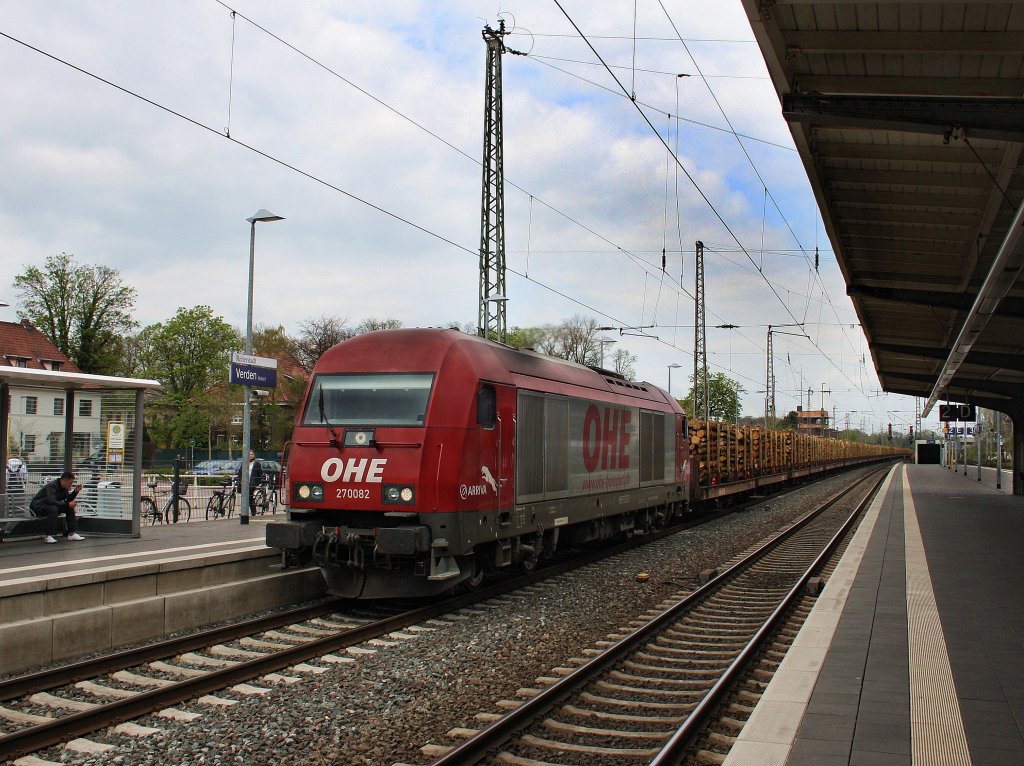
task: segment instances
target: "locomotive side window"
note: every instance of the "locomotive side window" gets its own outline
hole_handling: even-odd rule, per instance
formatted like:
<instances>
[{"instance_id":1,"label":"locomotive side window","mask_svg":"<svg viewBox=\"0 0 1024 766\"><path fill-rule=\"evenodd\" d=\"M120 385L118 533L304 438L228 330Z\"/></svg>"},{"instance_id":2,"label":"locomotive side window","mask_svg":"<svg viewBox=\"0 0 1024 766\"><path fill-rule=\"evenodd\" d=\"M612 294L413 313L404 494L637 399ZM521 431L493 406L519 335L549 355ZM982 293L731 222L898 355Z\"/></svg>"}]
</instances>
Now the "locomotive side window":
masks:
<instances>
[{"instance_id":1,"label":"locomotive side window","mask_svg":"<svg viewBox=\"0 0 1024 766\"><path fill-rule=\"evenodd\" d=\"M368 373L364 374L321 374L316 377L308 398L303 416L302 425L423 426L434 377L434 373Z\"/></svg>"},{"instance_id":2,"label":"locomotive side window","mask_svg":"<svg viewBox=\"0 0 1024 766\"><path fill-rule=\"evenodd\" d=\"M661 413L646 411L640 411L640 432L639 436L640 456L640 483L659 482L664 480L666 464L666 449L671 450L672 440L666 441L666 429L665 416Z\"/></svg>"},{"instance_id":3,"label":"locomotive side window","mask_svg":"<svg viewBox=\"0 0 1024 766\"><path fill-rule=\"evenodd\" d=\"M495 426L497 417L496 400L496 393L493 385L486 384L482 384L477 395L477 423L484 428L492 430Z\"/></svg>"},{"instance_id":4,"label":"locomotive side window","mask_svg":"<svg viewBox=\"0 0 1024 766\"><path fill-rule=\"evenodd\" d=\"M569 441L569 402L566 398L546 397L545 402L544 444L545 460L545 471L544 488L546 497L557 496L568 491L569 485L568 445Z\"/></svg>"},{"instance_id":5,"label":"locomotive side window","mask_svg":"<svg viewBox=\"0 0 1024 766\"><path fill-rule=\"evenodd\" d=\"M542 498L544 489L544 448L531 448L544 443L544 396L520 390L518 394L516 425L516 439L518 445L532 445L530 449L520 449L517 456L516 469L516 486L517 498L527 500Z\"/></svg>"}]
</instances>

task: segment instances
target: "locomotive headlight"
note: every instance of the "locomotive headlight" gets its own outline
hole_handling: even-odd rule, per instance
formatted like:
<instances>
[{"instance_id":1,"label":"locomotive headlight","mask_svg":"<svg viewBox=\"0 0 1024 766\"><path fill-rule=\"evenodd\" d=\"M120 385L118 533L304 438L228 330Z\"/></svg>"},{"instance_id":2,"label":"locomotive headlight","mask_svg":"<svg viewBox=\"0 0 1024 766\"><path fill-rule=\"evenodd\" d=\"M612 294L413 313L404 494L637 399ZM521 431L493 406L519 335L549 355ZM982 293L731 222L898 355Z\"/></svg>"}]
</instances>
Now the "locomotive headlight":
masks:
<instances>
[{"instance_id":1,"label":"locomotive headlight","mask_svg":"<svg viewBox=\"0 0 1024 766\"><path fill-rule=\"evenodd\" d=\"M370 429L354 430L350 429L345 431L344 440L344 446L349 447L368 447L373 446L375 435L375 429Z\"/></svg>"},{"instance_id":2,"label":"locomotive headlight","mask_svg":"<svg viewBox=\"0 0 1024 766\"><path fill-rule=\"evenodd\" d=\"M316 483L298 483L293 486L294 497L299 501L306 502L322 502L324 498L324 494L323 485Z\"/></svg>"},{"instance_id":3,"label":"locomotive headlight","mask_svg":"<svg viewBox=\"0 0 1024 766\"><path fill-rule=\"evenodd\" d=\"M382 489L383 503L387 505L406 505L413 504L415 500L415 496L414 487L410 485L385 485Z\"/></svg>"}]
</instances>

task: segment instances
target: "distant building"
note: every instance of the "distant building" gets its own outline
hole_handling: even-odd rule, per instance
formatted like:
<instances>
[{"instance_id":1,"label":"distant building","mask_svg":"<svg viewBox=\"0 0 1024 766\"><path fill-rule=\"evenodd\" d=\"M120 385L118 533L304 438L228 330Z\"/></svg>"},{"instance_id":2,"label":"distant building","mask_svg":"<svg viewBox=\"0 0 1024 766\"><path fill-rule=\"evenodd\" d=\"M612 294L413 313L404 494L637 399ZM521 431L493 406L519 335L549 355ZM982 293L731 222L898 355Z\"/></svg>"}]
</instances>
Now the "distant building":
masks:
<instances>
[{"instance_id":1,"label":"distant building","mask_svg":"<svg viewBox=\"0 0 1024 766\"><path fill-rule=\"evenodd\" d=\"M9 445L28 463L45 462L58 463L63 461L66 417L64 392L58 389L11 386L10 390ZM79 369L27 320L23 319L20 323L0 322L0 365L32 369L80 373ZM73 445L74 456L81 457L90 454L96 442L101 442L101 396L85 390L76 391Z\"/></svg>"},{"instance_id":2,"label":"distant building","mask_svg":"<svg viewBox=\"0 0 1024 766\"><path fill-rule=\"evenodd\" d=\"M835 436L829 425L829 410L810 410L804 411L799 405L797 408L797 429L798 433L829 437Z\"/></svg>"}]
</instances>

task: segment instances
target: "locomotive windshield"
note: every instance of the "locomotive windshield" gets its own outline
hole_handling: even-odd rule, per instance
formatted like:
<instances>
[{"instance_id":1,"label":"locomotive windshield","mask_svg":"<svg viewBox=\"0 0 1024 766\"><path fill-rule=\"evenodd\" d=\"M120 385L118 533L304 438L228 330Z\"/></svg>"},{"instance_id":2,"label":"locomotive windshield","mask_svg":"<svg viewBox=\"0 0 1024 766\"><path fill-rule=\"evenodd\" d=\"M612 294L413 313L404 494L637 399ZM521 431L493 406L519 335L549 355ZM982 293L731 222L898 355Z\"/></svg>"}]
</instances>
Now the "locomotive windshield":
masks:
<instances>
[{"instance_id":1,"label":"locomotive windshield","mask_svg":"<svg viewBox=\"0 0 1024 766\"><path fill-rule=\"evenodd\" d=\"M434 377L434 373L367 373L363 374L321 374L316 376L303 415L303 425L422 426Z\"/></svg>"}]
</instances>

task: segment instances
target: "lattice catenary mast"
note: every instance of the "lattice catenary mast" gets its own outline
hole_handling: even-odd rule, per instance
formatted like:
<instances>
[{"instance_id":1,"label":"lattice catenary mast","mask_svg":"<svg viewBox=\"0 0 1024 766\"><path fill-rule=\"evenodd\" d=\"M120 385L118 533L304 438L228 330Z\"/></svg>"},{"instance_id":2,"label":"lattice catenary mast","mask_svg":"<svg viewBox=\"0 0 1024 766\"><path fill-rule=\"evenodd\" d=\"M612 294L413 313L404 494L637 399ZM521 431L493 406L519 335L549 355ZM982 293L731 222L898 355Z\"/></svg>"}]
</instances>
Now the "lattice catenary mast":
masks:
<instances>
[{"instance_id":1,"label":"lattice catenary mast","mask_svg":"<svg viewBox=\"0 0 1024 766\"><path fill-rule=\"evenodd\" d=\"M501 19L497 31L486 24L482 34L487 47L483 160L480 254L479 312L478 317L479 334L484 337L504 341L506 334L506 283L503 158L503 135L501 57L504 52L519 53L504 46L503 38L508 34Z\"/></svg>"},{"instance_id":2,"label":"lattice catenary mast","mask_svg":"<svg viewBox=\"0 0 1024 766\"><path fill-rule=\"evenodd\" d=\"M775 406L775 377L774 372L773 329L769 324L767 332L766 380L765 419L766 417L766 429L773 422L776 416Z\"/></svg>"},{"instance_id":3,"label":"lattice catenary mast","mask_svg":"<svg viewBox=\"0 0 1024 766\"><path fill-rule=\"evenodd\" d=\"M697 241L695 245L696 255L695 282L695 339L693 393L694 400L693 417L701 417L707 422L709 413L706 338L705 302L704 293L704 246L702 241Z\"/></svg>"}]
</instances>

